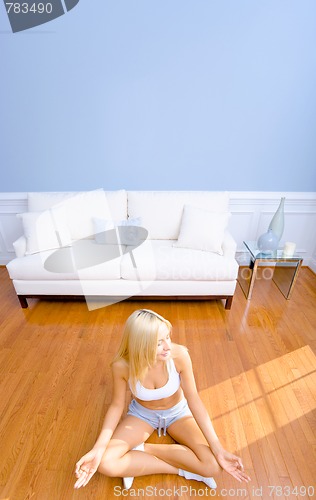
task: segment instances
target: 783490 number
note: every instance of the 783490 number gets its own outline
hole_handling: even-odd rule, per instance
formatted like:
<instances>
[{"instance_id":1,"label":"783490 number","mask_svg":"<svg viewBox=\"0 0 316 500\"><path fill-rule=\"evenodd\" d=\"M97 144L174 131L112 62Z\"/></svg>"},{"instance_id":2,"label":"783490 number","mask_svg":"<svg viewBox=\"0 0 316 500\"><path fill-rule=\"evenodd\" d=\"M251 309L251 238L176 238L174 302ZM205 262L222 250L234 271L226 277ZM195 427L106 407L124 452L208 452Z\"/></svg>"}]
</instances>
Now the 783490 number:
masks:
<instances>
[{"instance_id":1,"label":"783490 number","mask_svg":"<svg viewBox=\"0 0 316 500\"><path fill-rule=\"evenodd\" d=\"M7 13L24 14L32 13L35 14L44 14L42 13L50 14L52 13L53 7L52 3L47 2L46 4L42 2L29 4L25 2L6 2L6 7Z\"/></svg>"},{"instance_id":2,"label":"783490 number","mask_svg":"<svg viewBox=\"0 0 316 500\"><path fill-rule=\"evenodd\" d=\"M289 487L291 486L268 486L269 490L269 497L274 497L272 498L281 497L287 497L292 495L299 496L308 496L312 498L313 498L315 493L315 489L314 486L306 486L300 485L302 486Z\"/></svg>"}]
</instances>

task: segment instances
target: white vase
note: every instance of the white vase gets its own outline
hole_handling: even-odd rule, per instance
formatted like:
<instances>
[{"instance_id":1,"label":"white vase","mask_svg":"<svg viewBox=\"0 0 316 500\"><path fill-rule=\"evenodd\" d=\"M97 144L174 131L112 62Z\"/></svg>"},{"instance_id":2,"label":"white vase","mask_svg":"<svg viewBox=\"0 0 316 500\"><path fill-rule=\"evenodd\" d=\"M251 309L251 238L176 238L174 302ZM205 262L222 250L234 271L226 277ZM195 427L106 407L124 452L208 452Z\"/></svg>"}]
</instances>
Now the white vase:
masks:
<instances>
[{"instance_id":1,"label":"white vase","mask_svg":"<svg viewBox=\"0 0 316 500\"><path fill-rule=\"evenodd\" d=\"M271 229L273 233L277 236L279 241L280 241L281 238L283 234L284 228L284 207L285 197L282 197L279 206L270 223L268 229L269 230Z\"/></svg>"},{"instance_id":2,"label":"white vase","mask_svg":"<svg viewBox=\"0 0 316 500\"><path fill-rule=\"evenodd\" d=\"M260 236L257 243L258 249L264 254L270 254L278 248L279 239L278 238L271 229L268 229L268 231Z\"/></svg>"}]
</instances>

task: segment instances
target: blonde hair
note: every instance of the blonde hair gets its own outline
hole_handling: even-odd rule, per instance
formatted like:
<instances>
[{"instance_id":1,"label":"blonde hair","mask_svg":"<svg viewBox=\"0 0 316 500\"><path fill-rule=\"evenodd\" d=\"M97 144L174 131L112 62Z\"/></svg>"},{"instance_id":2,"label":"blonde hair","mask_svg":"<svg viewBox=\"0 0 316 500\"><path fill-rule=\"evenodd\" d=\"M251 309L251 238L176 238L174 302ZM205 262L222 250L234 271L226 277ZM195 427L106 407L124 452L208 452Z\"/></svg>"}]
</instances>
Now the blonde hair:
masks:
<instances>
[{"instance_id":1,"label":"blonde hair","mask_svg":"<svg viewBox=\"0 0 316 500\"><path fill-rule=\"evenodd\" d=\"M157 345L159 329L163 323L168 327L170 335L172 328L171 323L160 315L148 309L141 309L133 312L126 321L120 346L118 351L112 362L113 363L123 358L129 365L129 377L132 390L135 391L137 381L142 380L147 370L154 365L156 358Z\"/></svg>"}]
</instances>

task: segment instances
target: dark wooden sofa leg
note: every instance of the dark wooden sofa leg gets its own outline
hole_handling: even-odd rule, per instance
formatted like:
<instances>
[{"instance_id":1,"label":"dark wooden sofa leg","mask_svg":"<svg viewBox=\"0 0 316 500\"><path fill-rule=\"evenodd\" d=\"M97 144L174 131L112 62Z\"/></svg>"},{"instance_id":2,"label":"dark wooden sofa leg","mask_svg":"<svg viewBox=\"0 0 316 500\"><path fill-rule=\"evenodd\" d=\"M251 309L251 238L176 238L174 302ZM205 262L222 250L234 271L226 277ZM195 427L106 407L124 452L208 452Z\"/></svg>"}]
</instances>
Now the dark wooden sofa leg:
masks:
<instances>
[{"instance_id":1,"label":"dark wooden sofa leg","mask_svg":"<svg viewBox=\"0 0 316 500\"><path fill-rule=\"evenodd\" d=\"M228 310L232 309L231 308L232 303L233 299L233 296L229 296L231 297L227 297L225 305L225 309Z\"/></svg>"},{"instance_id":2,"label":"dark wooden sofa leg","mask_svg":"<svg viewBox=\"0 0 316 500\"><path fill-rule=\"evenodd\" d=\"M19 295L18 294L18 298L20 302L21 307L24 308L28 308L28 304L25 296Z\"/></svg>"}]
</instances>

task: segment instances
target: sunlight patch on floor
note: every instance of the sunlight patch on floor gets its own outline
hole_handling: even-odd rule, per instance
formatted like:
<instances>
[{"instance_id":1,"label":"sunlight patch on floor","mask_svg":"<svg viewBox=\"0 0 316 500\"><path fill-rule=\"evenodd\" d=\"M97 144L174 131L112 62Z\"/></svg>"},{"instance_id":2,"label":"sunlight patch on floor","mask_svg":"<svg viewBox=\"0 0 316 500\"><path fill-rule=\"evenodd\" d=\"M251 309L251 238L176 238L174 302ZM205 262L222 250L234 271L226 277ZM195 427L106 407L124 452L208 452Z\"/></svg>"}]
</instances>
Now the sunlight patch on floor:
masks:
<instances>
[{"instance_id":1,"label":"sunlight patch on floor","mask_svg":"<svg viewBox=\"0 0 316 500\"><path fill-rule=\"evenodd\" d=\"M203 401L210 410L212 420L216 428L226 428L231 425L235 428L241 426L247 433L247 439L242 433L239 437L241 446L245 446L290 423L304 417L302 425L303 431L309 441L314 438L312 424L312 414L316 407L316 357L309 346L305 346L292 352L228 379L205 390L199 392Z\"/></svg>"}]
</instances>

